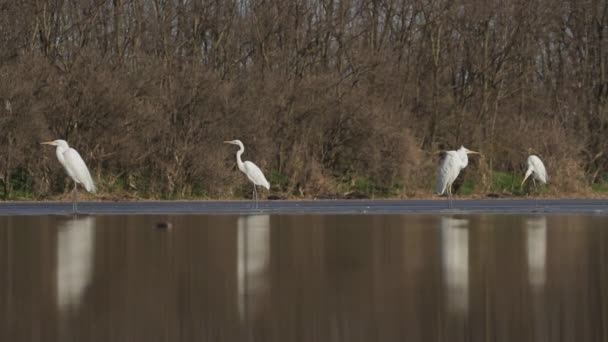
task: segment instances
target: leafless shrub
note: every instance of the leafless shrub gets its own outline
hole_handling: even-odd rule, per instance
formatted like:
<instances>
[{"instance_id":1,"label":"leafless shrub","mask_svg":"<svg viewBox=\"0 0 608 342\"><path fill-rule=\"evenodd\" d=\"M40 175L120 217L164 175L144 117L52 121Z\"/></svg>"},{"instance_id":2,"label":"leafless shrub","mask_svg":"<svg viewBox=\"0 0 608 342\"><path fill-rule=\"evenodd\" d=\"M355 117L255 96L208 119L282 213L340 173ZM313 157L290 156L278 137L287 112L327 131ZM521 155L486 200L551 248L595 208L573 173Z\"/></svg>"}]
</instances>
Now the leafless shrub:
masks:
<instances>
[{"instance_id":1,"label":"leafless shrub","mask_svg":"<svg viewBox=\"0 0 608 342\"><path fill-rule=\"evenodd\" d=\"M270 1L249 3L221 1L203 6L200 2L175 2L156 9L138 0L96 6L85 2L22 1L18 5L8 2L0 13L0 99L11 103L0 108L0 175L5 197L14 197L14 191L39 197L63 192L70 185L50 150L39 148L38 141L62 137L81 152L105 195L122 194L150 198L208 197L213 198L249 196L250 185L234 168L234 149L221 143L227 139L241 139L247 148L244 157L257 163L271 179L272 191L289 197L341 192L363 181L391 196L418 196L430 193L438 162L435 152L465 146L483 152L482 158L473 159L463 177L477 180L476 192L491 191L494 172L522 173L529 147L542 157L553 177L554 193L587 193L590 182L602 181L608 167L608 100L604 33L608 20L599 10L566 1L562 4L509 2L491 5L476 2L440 3L425 1L379 3L371 1L342 3Z\"/></svg>"}]
</instances>

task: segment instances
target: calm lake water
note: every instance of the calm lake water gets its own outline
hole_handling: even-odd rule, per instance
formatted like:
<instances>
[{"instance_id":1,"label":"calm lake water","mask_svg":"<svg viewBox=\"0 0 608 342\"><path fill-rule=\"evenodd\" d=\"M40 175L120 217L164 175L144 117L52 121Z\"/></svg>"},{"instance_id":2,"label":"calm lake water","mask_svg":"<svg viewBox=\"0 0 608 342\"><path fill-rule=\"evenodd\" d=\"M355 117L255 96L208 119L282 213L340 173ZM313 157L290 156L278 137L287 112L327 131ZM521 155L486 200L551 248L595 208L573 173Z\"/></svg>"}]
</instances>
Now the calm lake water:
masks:
<instances>
[{"instance_id":1,"label":"calm lake water","mask_svg":"<svg viewBox=\"0 0 608 342\"><path fill-rule=\"evenodd\" d=\"M257 215L251 216L205 215L159 216L139 215L66 217L62 216L0 216L0 341L410 341L608 341L608 217L588 215L419 215Z\"/></svg>"}]
</instances>

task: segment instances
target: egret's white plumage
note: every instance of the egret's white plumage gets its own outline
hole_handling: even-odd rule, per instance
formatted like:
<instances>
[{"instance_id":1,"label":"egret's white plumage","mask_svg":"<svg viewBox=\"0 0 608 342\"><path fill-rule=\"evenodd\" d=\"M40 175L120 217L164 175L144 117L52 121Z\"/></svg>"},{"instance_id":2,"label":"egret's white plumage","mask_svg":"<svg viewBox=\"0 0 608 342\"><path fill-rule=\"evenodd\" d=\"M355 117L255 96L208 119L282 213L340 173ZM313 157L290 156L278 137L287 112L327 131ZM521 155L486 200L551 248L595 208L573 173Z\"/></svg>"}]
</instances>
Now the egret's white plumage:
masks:
<instances>
[{"instance_id":1,"label":"egret's white plumage","mask_svg":"<svg viewBox=\"0 0 608 342\"><path fill-rule=\"evenodd\" d=\"M466 149L463 145L457 151L447 151L439 169L436 186L436 194L441 195L446 194L450 198L452 194L452 185L458 176L461 170L465 168L468 164L468 154L480 154L477 152Z\"/></svg>"},{"instance_id":2,"label":"egret's white plumage","mask_svg":"<svg viewBox=\"0 0 608 342\"><path fill-rule=\"evenodd\" d=\"M71 148L65 140L60 139L53 141L40 143L43 144L56 146L56 154L57 158L64 168L70 177L74 181L73 198L73 210L76 211L76 192L77 184L81 184L89 193L96 193L96 188L87 166L80 155L75 149Z\"/></svg>"},{"instance_id":3,"label":"egret's white plumage","mask_svg":"<svg viewBox=\"0 0 608 342\"><path fill-rule=\"evenodd\" d=\"M74 148L70 148L63 153L65 160L64 166L74 181L84 186L87 191L91 193L96 193L96 188L89 171L84 161L78 152Z\"/></svg>"},{"instance_id":4,"label":"egret's white plumage","mask_svg":"<svg viewBox=\"0 0 608 342\"><path fill-rule=\"evenodd\" d=\"M250 181L256 185L262 186L268 190L270 189L270 185L262 172L259 167L253 163L249 161L243 161L243 168L239 167L240 170L245 173L247 177Z\"/></svg>"},{"instance_id":5,"label":"egret's white plumage","mask_svg":"<svg viewBox=\"0 0 608 342\"><path fill-rule=\"evenodd\" d=\"M238 167L240 171L242 171L253 184L254 186L254 193L253 191L254 198L257 202L257 193L256 186L261 186L270 191L270 185L260 168L252 162L248 161L242 162L241 156L245 149L243 143L239 140L233 140L231 141L223 141L226 143L236 145L240 147L236 154L236 158Z\"/></svg>"},{"instance_id":6,"label":"egret's white plumage","mask_svg":"<svg viewBox=\"0 0 608 342\"><path fill-rule=\"evenodd\" d=\"M533 176L533 180L537 180L546 185L548 181L548 177L545 166L538 156L534 155L530 155L527 160L527 165L528 167L521 185L522 187L528 177Z\"/></svg>"}]
</instances>

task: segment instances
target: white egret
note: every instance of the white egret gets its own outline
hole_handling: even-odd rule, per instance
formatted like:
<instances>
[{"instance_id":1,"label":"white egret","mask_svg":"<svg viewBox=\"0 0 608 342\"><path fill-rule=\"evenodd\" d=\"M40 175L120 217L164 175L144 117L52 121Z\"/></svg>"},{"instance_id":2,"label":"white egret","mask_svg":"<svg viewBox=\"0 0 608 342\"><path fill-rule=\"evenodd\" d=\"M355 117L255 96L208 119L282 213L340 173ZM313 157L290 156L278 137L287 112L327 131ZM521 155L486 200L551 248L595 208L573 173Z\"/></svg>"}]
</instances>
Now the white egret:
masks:
<instances>
[{"instance_id":1,"label":"white egret","mask_svg":"<svg viewBox=\"0 0 608 342\"><path fill-rule=\"evenodd\" d=\"M241 156L245 149L243 143L239 140L233 140L231 141L223 141L226 143L236 145L240 147L236 154L236 158L238 167L240 171L242 171L253 184L253 194L256 206L257 208L257 191L256 186L261 186L270 191L270 185L260 168L252 162L248 161L242 162Z\"/></svg>"},{"instance_id":2,"label":"white egret","mask_svg":"<svg viewBox=\"0 0 608 342\"><path fill-rule=\"evenodd\" d=\"M74 149L69 147L68 143L64 140L55 140L48 142L42 142L41 144L56 146L56 154L59 161L74 182L74 187L72 193L73 212L76 212L77 208L77 184L81 184L89 193L96 193L96 188L89 171L86 165L78 152Z\"/></svg>"},{"instance_id":3,"label":"white egret","mask_svg":"<svg viewBox=\"0 0 608 342\"><path fill-rule=\"evenodd\" d=\"M458 176L461 170L465 168L468 164L468 154L481 154L478 152L469 150L462 145L457 151L447 151L439 169L436 187L436 194L441 195L446 194L448 198L449 207L452 207L451 197L452 199L452 185Z\"/></svg>"},{"instance_id":4,"label":"white egret","mask_svg":"<svg viewBox=\"0 0 608 342\"><path fill-rule=\"evenodd\" d=\"M530 155L527 160L528 167L523 180L520 187L522 187L529 176L532 175L532 179L535 187L536 187L536 180L546 185L548 181L548 176L545 167L543 163L538 156L534 155Z\"/></svg>"}]
</instances>

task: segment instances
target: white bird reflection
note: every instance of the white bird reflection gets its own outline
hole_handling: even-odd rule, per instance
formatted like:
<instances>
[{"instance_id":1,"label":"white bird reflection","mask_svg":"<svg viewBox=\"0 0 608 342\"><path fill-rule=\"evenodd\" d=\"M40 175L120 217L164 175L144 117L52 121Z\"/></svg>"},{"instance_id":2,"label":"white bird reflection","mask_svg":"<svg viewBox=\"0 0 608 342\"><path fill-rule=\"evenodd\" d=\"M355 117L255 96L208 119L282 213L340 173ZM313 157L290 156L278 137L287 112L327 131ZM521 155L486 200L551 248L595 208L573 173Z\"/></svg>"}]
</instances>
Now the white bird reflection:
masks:
<instances>
[{"instance_id":1,"label":"white bird reflection","mask_svg":"<svg viewBox=\"0 0 608 342\"><path fill-rule=\"evenodd\" d=\"M527 219L525 222L526 228L527 250L529 281L531 286L537 288L544 286L545 282L546 249L547 237L547 220L545 216Z\"/></svg>"},{"instance_id":2,"label":"white bird reflection","mask_svg":"<svg viewBox=\"0 0 608 342\"><path fill-rule=\"evenodd\" d=\"M444 277L447 290L447 303L448 311L453 313L464 314L468 314L469 298L469 233L468 228L469 220L447 217L441 217L442 262Z\"/></svg>"},{"instance_id":3,"label":"white bird reflection","mask_svg":"<svg viewBox=\"0 0 608 342\"><path fill-rule=\"evenodd\" d=\"M95 217L86 217L84 218L72 219L62 224L58 230L56 255L57 259L57 305L60 311L68 310L80 304L84 291L91 281L94 246L94 241Z\"/></svg>"},{"instance_id":4,"label":"white bird reflection","mask_svg":"<svg viewBox=\"0 0 608 342\"><path fill-rule=\"evenodd\" d=\"M237 272L238 284L238 310L241 321L247 320L250 312L255 312L258 303L262 302L261 298L266 293L268 286L267 271L268 271L270 252L270 219L269 215L252 215L238 218Z\"/></svg>"}]
</instances>

